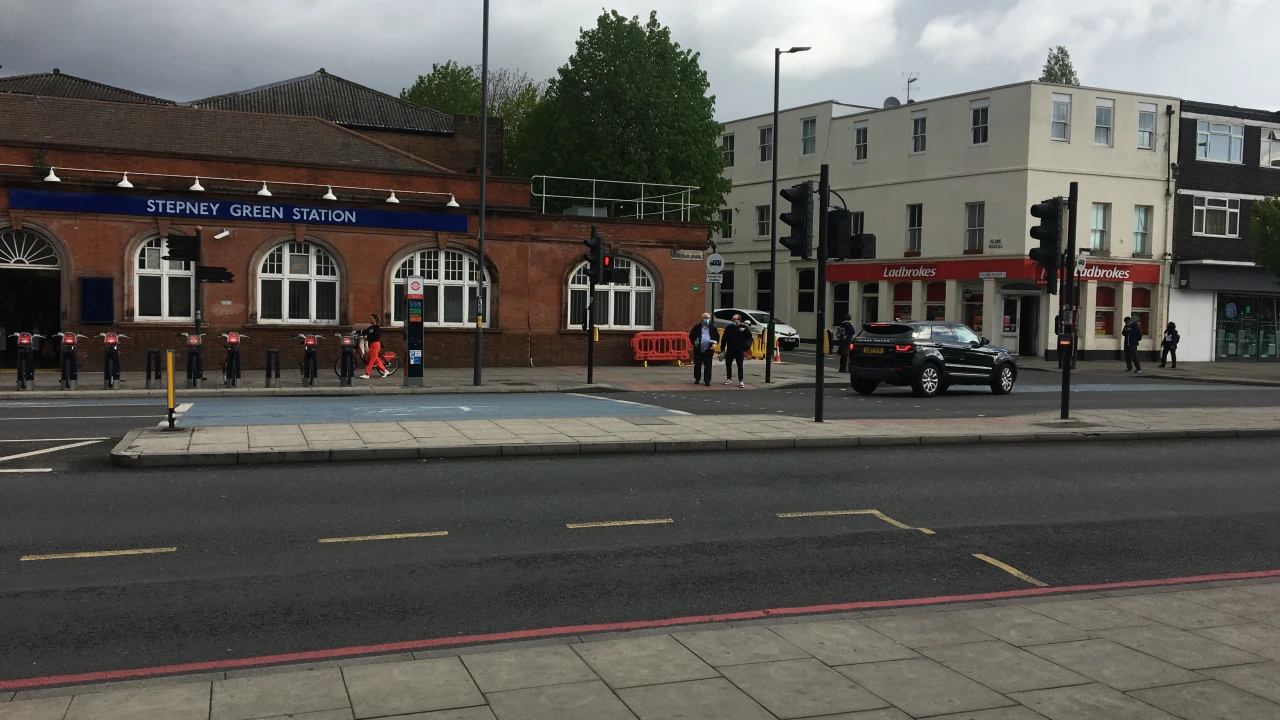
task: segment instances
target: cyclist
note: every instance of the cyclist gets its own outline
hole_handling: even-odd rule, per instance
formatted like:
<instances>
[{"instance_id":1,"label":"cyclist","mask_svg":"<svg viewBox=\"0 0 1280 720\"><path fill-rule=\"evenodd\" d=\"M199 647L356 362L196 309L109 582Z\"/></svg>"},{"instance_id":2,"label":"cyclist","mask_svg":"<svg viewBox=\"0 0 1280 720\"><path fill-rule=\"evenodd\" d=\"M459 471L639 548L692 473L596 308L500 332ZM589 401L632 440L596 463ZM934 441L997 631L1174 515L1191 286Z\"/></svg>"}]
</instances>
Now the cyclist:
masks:
<instances>
[{"instance_id":1,"label":"cyclist","mask_svg":"<svg viewBox=\"0 0 1280 720\"><path fill-rule=\"evenodd\" d=\"M380 356L381 346L380 340L381 334L378 315L370 314L372 324L360 333L366 340L368 344L368 351L365 371L360 379L369 379L373 368L376 363L382 378L388 377L389 373Z\"/></svg>"}]
</instances>

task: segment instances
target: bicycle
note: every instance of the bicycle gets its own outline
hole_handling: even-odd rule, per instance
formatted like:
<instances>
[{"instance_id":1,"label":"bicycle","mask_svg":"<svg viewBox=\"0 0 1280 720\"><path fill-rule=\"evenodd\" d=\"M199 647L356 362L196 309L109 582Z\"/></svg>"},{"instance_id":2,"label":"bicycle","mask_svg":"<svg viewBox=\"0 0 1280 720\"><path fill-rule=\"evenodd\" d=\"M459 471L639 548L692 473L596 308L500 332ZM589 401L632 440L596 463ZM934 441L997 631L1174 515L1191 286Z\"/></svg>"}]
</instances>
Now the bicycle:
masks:
<instances>
[{"instance_id":1,"label":"bicycle","mask_svg":"<svg viewBox=\"0 0 1280 720\"><path fill-rule=\"evenodd\" d=\"M362 373L363 368L367 366L367 350L368 346L358 331L353 331L347 337L351 337L357 367L353 369L353 375L358 375ZM396 373L399 368L400 360L397 353L383 349L379 352L379 356L386 368L388 377ZM335 375L342 378L342 358L340 354L334 364Z\"/></svg>"}]
</instances>

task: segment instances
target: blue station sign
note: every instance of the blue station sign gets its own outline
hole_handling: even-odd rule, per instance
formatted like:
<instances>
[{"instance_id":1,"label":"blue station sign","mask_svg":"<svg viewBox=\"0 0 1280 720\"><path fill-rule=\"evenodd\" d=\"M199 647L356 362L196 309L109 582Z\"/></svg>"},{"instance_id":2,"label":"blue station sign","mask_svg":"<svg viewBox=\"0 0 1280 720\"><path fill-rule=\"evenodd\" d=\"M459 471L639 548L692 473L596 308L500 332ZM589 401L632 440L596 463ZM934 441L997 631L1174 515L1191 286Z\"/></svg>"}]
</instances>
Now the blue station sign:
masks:
<instances>
[{"instance_id":1,"label":"blue station sign","mask_svg":"<svg viewBox=\"0 0 1280 720\"><path fill-rule=\"evenodd\" d=\"M465 214L430 213L240 201L187 199L108 194L9 189L9 207L13 209L45 211L195 219L213 221L255 221L427 231L467 232L467 218Z\"/></svg>"}]
</instances>

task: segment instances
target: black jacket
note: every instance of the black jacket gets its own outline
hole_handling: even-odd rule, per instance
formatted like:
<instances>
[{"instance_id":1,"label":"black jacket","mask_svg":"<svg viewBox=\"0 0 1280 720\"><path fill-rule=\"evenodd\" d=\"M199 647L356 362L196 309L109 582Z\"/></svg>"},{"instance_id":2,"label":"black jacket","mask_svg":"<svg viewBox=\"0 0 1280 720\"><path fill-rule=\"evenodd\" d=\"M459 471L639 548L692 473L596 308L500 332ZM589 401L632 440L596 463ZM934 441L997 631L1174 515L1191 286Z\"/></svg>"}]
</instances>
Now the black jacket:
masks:
<instances>
[{"instance_id":1,"label":"black jacket","mask_svg":"<svg viewBox=\"0 0 1280 720\"><path fill-rule=\"evenodd\" d=\"M381 332L380 326L374 324L360 332L368 342L380 342Z\"/></svg>"},{"instance_id":2,"label":"black jacket","mask_svg":"<svg viewBox=\"0 0 1280 720\"><path fill-rule=\"evenodd\" d=\"M733 355L744 354L750 350L752 343L753 337L748 326L744 324L733 324L725 328L722 340L721 349L727 354Z\"/></svg>"},{"instance_id":3,"label":"black jacket","mask_svg":"<svg viewBox=\"0 0 1280 720\"><path fill-rule=\"evenodd\" d=\"M845 332L845 337L842 343L840 342L838 332L836 339L838 344L843 344L847 345L852 343L854 337L857 333L857 330L851 321L844 321L837 327L844 328Z\"/></svg>"},{"instance_id":4,"label":"black jacket","mask_svg":"<svg viewBox=\"0 0 1280 720\"><path fill-rule=\"evenodd\" d=\"M701 332L703 327L700 322L690 330L689 335L693 353L697 354L701 352ZM708 347L707 352L711 352L718 341L718 336L717 329L712 325L707 328L712 342L712 346Z\"/></svg>"},{"instance_id":5,"label":"black jacket","mask_svg":"<svg viewBox=\"0 0 1280 720\"><path fill-rule=\"evenodd\" d=\"M1176 330L1166 330L1162 340L1162 347L1174 347L1176 348L1180 341L1180 336Z\"/></svg>"}]
</instances>

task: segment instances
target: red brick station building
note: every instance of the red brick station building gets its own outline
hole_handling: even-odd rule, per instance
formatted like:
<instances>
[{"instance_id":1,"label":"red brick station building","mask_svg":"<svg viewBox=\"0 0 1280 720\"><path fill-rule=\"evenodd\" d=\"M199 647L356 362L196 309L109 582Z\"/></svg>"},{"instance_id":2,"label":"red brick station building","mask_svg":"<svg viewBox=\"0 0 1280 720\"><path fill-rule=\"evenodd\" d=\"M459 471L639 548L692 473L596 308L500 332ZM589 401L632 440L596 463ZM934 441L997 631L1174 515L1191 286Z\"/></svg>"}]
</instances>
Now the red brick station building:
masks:
<instances>
[{"instance_id":1,"label":"red brick station building","mask_svg":"<svg viewBox=\"0 0 1280 720\"><path fill-rule=\"evenodd\" d=\"M334 334L365 326L371 312L384 317L384 342L399 349L404 279L424 276L425 366L470 366L476 318L485 324L484 363L493 367L585 364L587 287L582 258L591 224L613 248L620 268L630 267L630 283L603 286L596 291L597 363L629 363L631 335L642 330L685 330L696 322L704 306L706 226L699 223L543 214L532 206L530 180L501 177L501 123L491 123L485 257L478 257L479 150L477 117L443 115L320 71L302 78L182 105L60 73L0 77L0 326L5 336L0 367L16 366L15 332L77 332L87 335L79 354L82 373L100 368L100 332L123 332L122 361L125 370L142 370L147 349L180 348L193 323L197 295L192 263L162 260L169 236L200 234L204 265L225 267L235 275L232 284L203 284L207 377L217 373L221 333L234 330L249 335L242 348L245 368L262 368L268 348L279 349L281 369L296 368L303 352L299 333L322 333L321 367L339 354ZM488 282L487 308L477 308L477 282ZM52 341L38 364L57 365Z\"/></svg>"}]
</instances>

